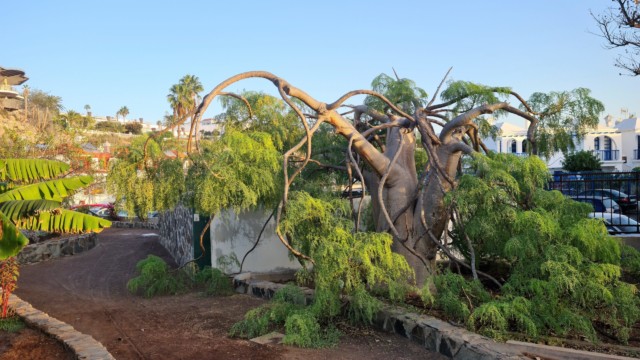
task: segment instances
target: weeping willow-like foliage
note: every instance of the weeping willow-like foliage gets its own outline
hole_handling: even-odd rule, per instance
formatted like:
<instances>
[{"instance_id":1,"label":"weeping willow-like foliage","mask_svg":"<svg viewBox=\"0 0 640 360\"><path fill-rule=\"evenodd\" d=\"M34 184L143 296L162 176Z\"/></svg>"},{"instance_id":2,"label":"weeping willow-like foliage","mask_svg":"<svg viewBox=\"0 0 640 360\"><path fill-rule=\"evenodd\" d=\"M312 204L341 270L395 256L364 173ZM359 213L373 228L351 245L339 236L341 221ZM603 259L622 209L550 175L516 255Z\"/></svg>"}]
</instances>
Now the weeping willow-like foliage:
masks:
<instances>
[{"instance_id":1,"label":"weeping willow-like foliage","mask_svg":"<svg viewBox=\"0 0 640 360\"><path fill-rule=\"evenodd\" d=\"M4 186L0 186L0 221L2 225L2 231L0 241L0 260L17 254L21 248L28 244L28 240L17 228L60 233L74 233L92 231L98 232L111 225L109 221L96 217L72 211L61 209L61 201L89 184L94 180L89 176L79 176L68 178L64 177L69 169L69 165L58 161L35 159L0 159L0 179L7 181Z\"/></svg>"},{"instance_id":2,"label":"weeping willow-like foliage","mask_svg":"<svg viewBox=\"0 0 640 360\"><path fill-rule=\"evenodd\" d=\"M476 175L463 175L459 187L448 196L448 203L459 211L461 226L455 229L454 244L469 259L470 250L463 238L468 235L475 249L475 254L481 264L501 264L507 268L506 282L502 288L500 297L490 301L484 301L472 311L464 297L450 292L454 281L446 279L447 286L439 286L435 302L461 308L458 313L467 314L458 319L473 329L492 336L501 337L508 331L521 331L533 337L544 334L565 335L578 332L595 339L594 322L604 324L609 334L625 342L628 338L630 329L640 318L640 301L636 287L621 280L621 244L607 233L606 228L599 220L587 218L587 214L593 210L590 205L576 202L555 191L546 191L543 187L549 176L543 162L535 156L521 158L506 154L492 154L488 156L476 155L473 167ZM625 247L628 257L633 257L633 252Z\"/></svg>"},{"instance_id":3,"label":"weeping willow-like foliage","mask_svg":"<svg viewBox=\"0 0 640 360\"><path fill-rule=\"evenodd\" d=\"M228 129L219 141L202 144L202 153L193 156L194 163L190 168L187 175L187 188L191 190L189 197L198 212L206 214L216 214L225 209L233 209L236 213L256 206L260 203L264 205L269 205L275 203L280 185L279 175L281 167L281 156L275 146L269 134L258 132L242 132Z\"/></svg>"},{"instance_id":4,"label":"weeping willow-like foliage","mask_svg":"<svg viewBox=\"0 0 640 360\"><path fill-rule=\"evenodd\" d=\"M285 341L304 347L327 346L335 334L330 326L321 331L321 325L331 324L339 315L344 315L354 323L370 323L382 304L370 291L377 288L393 301L403 301L414 273L403 257L391 251L392 236L385 233L366 232L353 233L348 201L336 199L327 201L315 198L304 192L295 192L290 196L286 215L280 224L280 231L291 239L291 244L313 258L315 263L312 270L304 269L298 273L298 281L302 283L313 281L315 288L314 298L310 306L272 303L247 314L245 320L234 327L233 334L240 336L255 336L266 333L279 324L284 325L286 329ZM345 297L349 299L348 304L344 302Z\"/></svg>"},{"instance_id":5,"label":"weeping willow-like foliage","mask_svg":"<svg viewBox=\"0 0 640 360\"><path fill-rule=\"evenodd\" d=\"M161 145L152 140L149 143L147 160L143 160L143 146L146 139L142 137L133 144L128 153L124 156L111 168L107 178L107 188L115 195L117 204L144 220L150 211L171 209L180 203L193 206L196 212L203 214L216 214L225 209L232 209L238 212L259 205L271 205L275 203L278 191L281 187L281 157L269 134L255 131L241 131L229 128L217 141L201 142L201 152L184 159L167 157L162 151Z\"/></svg>"}]
</instances>

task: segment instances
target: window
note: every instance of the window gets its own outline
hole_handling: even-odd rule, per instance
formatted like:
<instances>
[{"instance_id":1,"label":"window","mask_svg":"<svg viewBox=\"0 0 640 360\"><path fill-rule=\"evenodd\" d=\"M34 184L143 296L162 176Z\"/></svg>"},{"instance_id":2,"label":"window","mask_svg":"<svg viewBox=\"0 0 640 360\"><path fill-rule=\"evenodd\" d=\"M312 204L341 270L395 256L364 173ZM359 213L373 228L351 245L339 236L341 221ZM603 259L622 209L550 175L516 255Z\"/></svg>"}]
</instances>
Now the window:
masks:
<instances>
[{"instance_id":1,"label":"window","mask_svg":"<svg viewBox=\"0 0 640 360\"><path fill-rule=\"evenodd\" d=\"M527 153L527 141L526 139L522 141L522 153Z\"/></svg>"},{"instance_id":2,"label":"window","mask_svg":"<svg viewBox=\"0 0 640 360\"><path fill-rule=\"evenodd\" d=\"M596 137L594 140L594 150L600 150L600 141L599 137Z\"/></svg>"},{"instance_id":3,"label":"window","mask_svg":"<svg viewBox=\"0 0 640 360\"><path fill-rule=\"evenodd\" d=\"M511 153L517 153L517 144L515 140L511 140Z\"/></svg>"}]
</instances>

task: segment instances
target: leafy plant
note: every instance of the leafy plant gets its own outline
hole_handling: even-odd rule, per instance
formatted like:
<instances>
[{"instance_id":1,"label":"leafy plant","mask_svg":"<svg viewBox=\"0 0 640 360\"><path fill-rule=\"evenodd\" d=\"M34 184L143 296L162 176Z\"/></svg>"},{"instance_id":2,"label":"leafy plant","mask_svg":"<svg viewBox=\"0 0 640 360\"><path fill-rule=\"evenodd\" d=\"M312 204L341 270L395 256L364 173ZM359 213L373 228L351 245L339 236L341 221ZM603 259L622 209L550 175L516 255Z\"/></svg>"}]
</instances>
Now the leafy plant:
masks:
<instances>
[{"instance_id":1,"label":"leafy plant","mask_svg":"<svg viewBox=\"0 0 640 360\"><path fill-rule=\"evenodd\" d=\"M507 280L500 290L500 297L470 296L471 292L460 281L445 275L433 278L438 292L435 296L435 304L457 320L466 322L469 328L500 338L510 331L521 331L533 337L546 334L565 335L578 332L595 340L594 324L604 324L602 330L623 342L627 341L630 329L640 318L640 299L635 286L621 280L622 268L634 269L638 259L636 254L608 235L605 227L599 220L586 218L591 208L567 198L557 191L545 191L544 185L549 175L544 163L537 157L520 158L505 154L492 154L488 156L476 155L473 167L475 174L461 176L459 187L448 196L448 204L458 210L459 218L454 233L454 245L466 258L470 258L471 249L465 239L469 238L474 248L477 261L489 270L497 264L507 270L499 275Z\"/></svg>"},{"instance_id":2,"label":"leafy plant","mask_svg":"<svg viewBox=\"0 0 640 360\"><path fill-rule=\"evenodd\" d=\"M91 176L85 176L65 177L69 170L69 165L58 161L37 159L0 159L0 182L4 183L0 188L0 223L1 227L0 254L0 259L4 259L18 253L20 249L28 243L28 239L18 231L18 228L61 233L74 233L92 231L98 232L111 225L109 221L89 215L69 210L61 209L63 199L94 181Z\"/></svg>"},{"instance_id":3,"label":"leafy plant","mask_svg":"<svg viewBox=\"0 0 640 360\"><path fill-rule=\"evenodd\" d=\"M205 295L228 295L233 294L234 290L231 281L227 275L223 273L220 269L208 267L205 268L196 272L195 279L195 283L204 286Z\"/></svg>"},{"instance_id":4,"label":"leafy plant","mask_svg":"<svg viewBox=\"0 0 640 360\"><path fill-rule=\"evenodd\" d=\"M172 270L164 260L157 256L153 255L147 257L136 264L139 275L129 280L127 284L128 290L133 293L141 292L146 297L151 297L159 295L173 295L181 293L192 288L203 288L205 295L228 295L233 294L233 288L229 277L220 270L215 268L207 267L201 270L193 263L189 266L176 270Z\"/></svg>"},{"instance_id":5,"label":"leafy plant","mask_svg":"<svg viewBox=\"0 0 640 360\"><path fill-rule=\"evenodd\" d=\"M175 275L171 273L169 268L165 261L154 255L149 255L147 258L140 261L136 264L136 268L139 272L139 276L133 278L128 281L127 286L128 290L133 293L141 291L145 297L150 297L159 295L177 294L187 289L182 279L178 279Z\"/></svg>"}]
</instances>

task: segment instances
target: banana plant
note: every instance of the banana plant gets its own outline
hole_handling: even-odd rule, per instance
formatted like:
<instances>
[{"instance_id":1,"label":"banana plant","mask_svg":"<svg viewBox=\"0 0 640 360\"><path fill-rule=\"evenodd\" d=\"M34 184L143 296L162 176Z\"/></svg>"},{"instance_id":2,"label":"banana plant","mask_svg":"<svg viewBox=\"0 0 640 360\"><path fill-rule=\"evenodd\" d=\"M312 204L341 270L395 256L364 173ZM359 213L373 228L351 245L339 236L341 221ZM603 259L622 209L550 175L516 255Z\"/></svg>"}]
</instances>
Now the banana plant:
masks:
<instances>
[{"instance_id":1,"label":"banana plant","mask_svg":"<svg viewBox=\"0 0 640 360\"><path fill-rule=\"evenodd\" d=\"M99 232L111 225L110 221L90 215L61 208L64 198L89 185L94 179L90 176L83 175L72 177L67 177L70 166L60 161L39 159L0 159L0 260L16 255L29 241L18 229L63 233Z\"/></svg>"}]
</instances>

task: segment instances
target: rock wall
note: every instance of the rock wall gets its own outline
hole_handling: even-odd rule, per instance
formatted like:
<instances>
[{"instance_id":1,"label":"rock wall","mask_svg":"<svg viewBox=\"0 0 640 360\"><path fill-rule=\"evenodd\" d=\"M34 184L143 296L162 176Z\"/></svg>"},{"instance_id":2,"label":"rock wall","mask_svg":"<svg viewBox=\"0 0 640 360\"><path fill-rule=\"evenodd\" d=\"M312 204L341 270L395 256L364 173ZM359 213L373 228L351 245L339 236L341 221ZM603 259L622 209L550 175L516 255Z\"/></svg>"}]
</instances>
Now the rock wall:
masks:
<instances>
[{"instance_id":1,"label":"rock wall","mask_svg":"<svg viewBox=\"0 0 640 360\"><path fill-rule=\"evenodd\" d=\"M193 214L192 210L183 206L178 206L172 211L168 211L160 214L158 223L160 232L160 242L168 251L179 265L183 265L189 261L193 260L194 249L193 246Z\"/></svg>"},{"instance_id":2,"label":"rock wall","mask_svg":"<svg viewBox=\"0 0 640 360\"><path fill-rule=\"evenodd\" d=\"M23 248L17 256L19 264L28 264L68 255L72 255L86 251L95 247L98 241L96 232L86 234L78 235L57 239L53 239L29 245Z\"/></svg>"}]
</instances>

